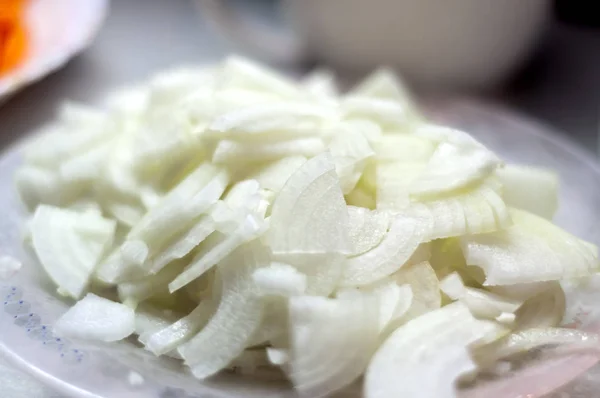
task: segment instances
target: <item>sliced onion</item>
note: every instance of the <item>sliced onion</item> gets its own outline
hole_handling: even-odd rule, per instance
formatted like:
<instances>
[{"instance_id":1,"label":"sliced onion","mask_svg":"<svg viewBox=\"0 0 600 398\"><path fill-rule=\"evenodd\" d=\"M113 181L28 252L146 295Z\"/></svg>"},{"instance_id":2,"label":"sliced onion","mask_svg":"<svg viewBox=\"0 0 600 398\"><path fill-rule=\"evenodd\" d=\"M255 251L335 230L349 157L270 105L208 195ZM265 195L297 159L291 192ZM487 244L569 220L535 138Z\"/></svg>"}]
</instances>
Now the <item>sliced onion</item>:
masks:
<instances>
[{"instance_id":1,"label":"sliced onion","mask_svg":"<svg viewBox=\"0 0 600 398\"><path fill-rule=\"evenodd\" d=\"M353 246L353 251L348 255L353 256L364 253L372 249L382 241L388 230L390 217L388 213L380 211L372 211L362 207L348 206L349 222L349 237Z\"/></svg>"},{"instance_id":2,"label":"sliced onion","mask_svg":"<svg viewBox=\"0 0 600 398\"><path fill-rule=\"evenodd\" d=\"M551 327L559 325L563 318L566 306L566 300L564 291L558 282L554 282L548 289L528 299L516 313L516 325L518 330L526 330L530 328Z\"/></svg>"},{"instance_id":3,"label":"sliced onion","mask_svg":"<svg viewBox=\"0 0 600 398\"><path fill-rule=\"evenodd\" d=\"M497 170L496 174L503 186L503 197L507 204L512 207L518 208L548 219L552 219L558 207L558 177L555 173L543 169L517 165L508 165Z\"/></svg>"},{"instance_id":4,"label":"sliced onion","mask_svg":"<svg viewBox=\"0 0 600 398\"><path fill-rule=\"evenodd\" d=\"M276 262L272 262L270 266L264 268L260 268L255 271L252 276L254 282L263 293L269 295L279 295L286 296L299 295L305 292L307 287L307 276L290 265Z\"/></svg>"},{"instance_id":5,"label":"sliced onion","mask_svg":"<svg viewBox=\"0 0 600 398\"><path fill-rule=\"evenodd\" d=\"M360 131L350 129L334 136L329 144L328 148L332 156L343 193L346 194L353 190L360 178L366 166L368 161L374 154L366 137Z\"/></svg>"},{"instance_id":6,"label":"sliced onion","mask_svg":"<svg viewBox=\"0 0 600 398\"><path fill-rule=\"evenodd\" d=\"M348 205L351 206L361 207L369 209L375 209L376 203L374 195L358 184L349 194L345 195L345 200Z\"/></svg>"},{"instance_id":7,"label":"sliced onion","mask_svg":"<svg viewBox=\"0 0 600 398\"><path fill-rule=\"evenodd\" d=\"M279 262L293 266L300 272L307 276L306 290L306 294L327 296L334 291L339 284L343 269L346 267L346 260L343 254L335 253L327 253L323 254L317 253L292 253L288 254L275 254L274 259Z\"/></svg>"},{"instance_id":8,"label":"sliced onion","mask_svg":"<svg viewBox=\"0 0 600 398\"><path fill-rule=\"evenodd\" d=\"M228 256L237 248L245 243L255 239L263 233L265 228L264 220L249 214L243 219L236 230L229 235L222 236L207 252L200 252L192 261L169 285L170 292L176 291L199 277Z\"/></svg>"},{"instance_id":9,"label":"sliced onion","mask_svg":"<svg viewBox=\"0 0 600 398\"><path fill-rule=\"evenodd\" d=\"M43 267L53 281L65 292L70 296L77 299L81 297L88 285L91 276L100 259L112 243L115 230L115 223L96 214L90 213L80 213L45 205L39 205L33 217L31 227L33 248ZM89 228L94 228L95 234L89 234Z\"/></svg>"},{"instance_id":10,"label":"sliced onion","mask_svg":"<svg viewBox=\"0 0 600 398\"><path fill-rule=\"evenodd\" d=\"M227 173L223 171L219 171L216 167L209 164L203 164L193 172L164 198L161 203L149 211L144 216L131 230L128 235L128 239L138 239L144 241L152 251L156 251L168 242L170 238L186 229L195 219L209 208L223 193L229 181Z\"/></svg>"},{"instance_id":11,"label":"sliced onion","mask_svg":"<svg viewBox=\"0 0 600 398\"><path fill-rule=\"evenodd\" d=\"M191 339L195 335L207 324L215 309L215 303L210 300L205 300L200 303L191 313L175 322L140 339L146 348L158 356L165 354Z\"/></svg>"},{"instance_id":12,"label":"sliced onion","mask_svg":"<svg viewBox=\"0 0 600 398\"><path fill-rule=\"evenodd\" d=\"M213 155L212 161L217 164L237 164L245 162L262 162L268 160L275 160L286 157L295 156L299 156L312 157L324 151L325 147L321 138L315 137L310 138L303 138L279 142L270 142L251 144L240 143L235 141L227 140L220 141Z\"/></svg>"},{"instance_id":13,"label":"sliced onion","mask_svg":"<svg viewBox=\"0 0 600 398\"><path fill-rule=\"evenodd\" d=\"M330 154L324 153L309 160L289 178L274 202L271 215L270 228L267 234L269 244L273 253L348 253L351 249L348 233L348 214L333 162Z\"/></svg>"},{"instance_id":14,"label":"sliced onion","mask_svg":"<svg viewBox=\"0 0 600 398\"><path fill-rule=\"evenodd\" d=\"M277 194L282 189L286 182L306 161L306 157L300 156L292 156L290 157L286 157L271 163L260 169L257 173L252 175L251 178L257 180L261 188L269 190Z\"/></svg>"},{"instance_id":15,"label":"sliced onion","mask_svg":"<svg viewBox=\"0 0 600 398\"><path fill-rule=\"evenodd\" d=\"M69 338L110 342L120 340L128 336L134 332L135 328L135 315L132 309L122 304L89 293L84 298L79 301L57 320L54 326L54 332L59 336Z\"/></svg>"},{"instance_id":16,"label":"sliced onion","mask_svg":"<svg viewBox=\"0 0 600 398\"><path fill-rule=\"evenodd\" d=\"M423 172L410 186L411 196L415 198L430 198L447 194L466 187L470 185L479 183L492 174L500 163L499 159L489 151L471 146L457 146L443 141L437 148L429 160Z\"/></svg>"},{"instance_id":17,"label":"sliced onion","mask_svg":"<svg viewBox=\"0 0 600 398\"><path fill-rule=\"evenodd\" d=\"M411 306L403 318L409 320L420 316L441 307L441 297L439 281L434 270L428 262L426 261L408 265L400 269L397 273L392 276L395 281L399 284L406 284L411 287L412 297Z\"/></svg>"},{"instance_id":18,"label":"sliced onion","mask_svg":"<svg viewBox=\"0 0 600 398\"><path fill-rule=\"evenodd\" d=\"M267 250L256 240L239 247L224 260L219 263L218 270L222 284L222 296L215 313L206 326L194 337L186 343L180 346L178 350L196 378L204 379L216 373L225 367L235 358L240 355L259 326L263 309L263 302L252 280L252 274L257 268L267 266L270 260Z\"/></svg>"},{"instance_id":19,"label":"sliced onion","mask_svg":"<svg viewBox=\"0 0 600 398\"><path fill-rule=\"evenodd\" d=\"M423 171L425 164L421 162L391 162L389 163L378 163L376 170L376 187L377 209L386 209L397 210L406 209L410 205L409 194L409 188L412 183Z\"/></svg>"},{"instance_id":20,"label":"sliced onion","mask_svg":"<svg viewBox=\"0 0 600 398\"><path fill-rule=\"evenodd\" d=\"M391 221L390 228L380 244L366 253L348 259L342 275L341 286L360 286L374 282L392 274L405 264L424 240L427 232L423 226L422 220L416 217L397 215Z\"/></svg>"},{"instance_id":21,"label":"sliced onion","mask_svg":"<svg viewBox=\"0 0 600 398\"><path fill-rule=\"evenodd\" d=\"M465 372L475 369L469 357L467 347L484 339L493 338L503 332L502 328L492 322L478 320L473 317L467 307L459 303L454 303L412 320L402 327L395 330L378 349L367 369L365 380L365 394L367 398L426 397L436 398L454 396L456 378ZM431 373L431 369L436 369L435 376L439 376L430 383L423 383ZM452 355L438 355L446 350Z\"/></svg>"},{"instance_id":22,"label":"sliced onion","mask_svg":"<svg viewBox=\"0 0 600 398\"><path fill-rule=\"evenodd\" d=\"M371 143L378 162L425 163L430 159L435 149L435 143L428 139L414 135L404 134L398 134L394 135L383 135Z\"/></svg>"},{"instance_id":23,"label":"sliced onion","mask_svg":"<svg viewBox=\"0 0 600 398\"><path fill-rule=\"evenodd\" d=\"M155 274L147 276L142 279L134 281L120 283L118 286L119 297L121 301L130 305L134 306L138 303L152 296L160 291L178 275L180 274L183 268L184 264L178 263L174 263Z\"/></svg>"},{"instance_id":24,"label":"sliced onion","mask_svg":"<svg viewBox=\"0 0 600 398\"><path fill-rule=\"evenodd\" d=\"M515 313L523 303L522 301L508 299L481 289L466 287L463 283L461 278L457 273L453 273L442 280L440 286L441 290L453 300L458 300L465 304L476 318L495 319L505 314Z\"/></svg>"},{"instance_id":25,"label":"sliced onion","mask_svg":"<svg viewBox=\"0 0 600 398\"><path fill-rule=\"evenodd\" d=\"M561 279L567 277L573 278L587 276L598 270L600 264L589 253L583 254L587 249L578 239L543 219L531 214L513 208L510 213L515 224L508 229L488 234L475 235L462 238L463 251L468 264L482 267L486 274L485 285L506 285L518 283L526 283Z\"/></svg>"},{"instance_id":26,"label":"sliced onion","mask_svg":"<svg viewBox=\"0 0 600 398\"><path fill-rule=\"evenodd\" d=\"M378 122L383 128L403 131L408 129L409 120L406 106L394 100L369 97L360 95L349 95L342 99L341 108L347 118L366 118Z\"/></svg>"},{"instance_id":27,"label":"sliced onion","mask_svg":"<svg viewBox=\"0 0 600 398\"><path fill-rule=\"evenodd\" d=\"M290 298L290 323L291 341L289 365L289 376L301 396L318 398L325 396L351 383L364 371L376 346L379 330L377 302L372 295L359 293L349 297L330 299L323 297L300 296ZM338 332L344 329L344 333ZM352 323L347 321L353 319Z\"/></svg>"}]
</instances>

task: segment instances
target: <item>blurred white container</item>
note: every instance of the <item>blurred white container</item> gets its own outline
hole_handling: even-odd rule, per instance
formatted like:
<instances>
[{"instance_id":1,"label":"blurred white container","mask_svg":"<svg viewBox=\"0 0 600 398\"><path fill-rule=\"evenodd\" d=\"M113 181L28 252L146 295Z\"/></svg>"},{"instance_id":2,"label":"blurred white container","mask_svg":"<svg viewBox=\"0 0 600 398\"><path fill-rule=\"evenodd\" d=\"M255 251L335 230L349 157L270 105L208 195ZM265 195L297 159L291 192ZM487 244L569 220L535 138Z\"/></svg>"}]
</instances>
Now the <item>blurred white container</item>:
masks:
<instances>
[{"instance_id":1,"label":"blurred white container","mask_svg":"<svg viewBox=\"0 0 600 398\"><path fill-rule=\"evenodd\" d=\"M293 63L313 58L342 70L364 71L382 65L397 67L405 77L422 86L452 88L486 88L499 83L526 58L533 48L550 17L550 2L546 0L288 0L282 1L288 29L275 29L251 19L226 0L197 0L205 16L220 32L253 51L275 61Z\"/></svg>"}]
</instances>

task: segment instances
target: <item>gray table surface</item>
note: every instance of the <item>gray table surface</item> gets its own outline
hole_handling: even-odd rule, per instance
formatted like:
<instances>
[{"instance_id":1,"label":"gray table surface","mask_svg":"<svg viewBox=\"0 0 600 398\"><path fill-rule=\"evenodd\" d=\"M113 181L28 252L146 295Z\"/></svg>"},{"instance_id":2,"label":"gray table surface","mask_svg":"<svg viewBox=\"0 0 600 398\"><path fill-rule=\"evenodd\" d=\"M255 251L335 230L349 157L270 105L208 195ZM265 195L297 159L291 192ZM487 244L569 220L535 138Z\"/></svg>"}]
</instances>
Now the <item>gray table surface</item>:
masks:
<instances>
[{"instance_id":1,"label":"gray table surface","mask_svg":"<svg viewBox=\"0 0 600 398\"><path fill-rule=\"evenodd\" d=\"M5 146L48 121L63 100L96 101L114 87L139 81L159 70L184 63L208 62L219 59L232 50L211 33L201 20L189 0L113 0L110 14L103 29L92 46L63 69L19 93L0 107L0 146ZM550 30L545 43L531 63L507 87L491 96L493 100L551 124L591 151L596 151L598 146L598 125L600 110L600 31L581 29L555 24ZM0 389L7 393L5 380L19 380L6 372L0 379ZM30 390L26 397L49 397L43 392ZM255 6L258 13L265 9L265 0ZM19 398L19 394L10 397Z\"/></svg>"}]
</instances>

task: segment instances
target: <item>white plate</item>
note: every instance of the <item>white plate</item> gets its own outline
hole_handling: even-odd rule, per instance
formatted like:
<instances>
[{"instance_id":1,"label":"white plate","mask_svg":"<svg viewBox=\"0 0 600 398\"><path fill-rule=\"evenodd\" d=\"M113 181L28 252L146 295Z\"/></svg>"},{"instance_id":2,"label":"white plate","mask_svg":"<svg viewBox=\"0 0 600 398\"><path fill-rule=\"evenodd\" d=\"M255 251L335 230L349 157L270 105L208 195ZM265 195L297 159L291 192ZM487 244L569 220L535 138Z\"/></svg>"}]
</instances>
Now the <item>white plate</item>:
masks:
<instances>
[{"instance_id":1,"label":"white plate","mask_svg":"<svg viewBox=\"0 0 600 398\"><path fill-rule=\"evenodd\" d=\"M72 57L89 45L100 27L108 9L109 0L30 0L27 8L26 19L30 37L30 51L24 63L12 72L0 78L0 102L7 99L9 95L27 85L40 79L63 65Z\"/></svg>"},{"instance_id":2,"label":"white plate","mask_svg":"<svg viewBox=\"0 0 600 398\"><path fill-rule=\"evenodd\" d=\"M204 382L196 380L175 360L159 359L129 342L107 345L83 346L57 339L52 333L52 324L72 303L61 299L55 294L56 288L48 279L37 261L22 245L21 232L25 213L14 189L13 180L14 171L22 162L19 145L6 149L0 161L0 253L17 257L24 263L21 271L10 280L0 283L0 351L14 364L49 386L62 396L96 398L287 398L297 396L288 385L271 382L261 382L236 375L223 375ZM557 223L568 230L596 244L600 243L600 166L591 155L547 127L498 108L469 101L436 102L426 108L433 119L468 131L509 161L549 167L557 171L561 178L561 206L556 218ZM575 295L566 292L571 316L577 315L580 326L600 319L600 287ZM131 370L141 374L145 381L142 385L132 386L127 379ZM345 398L360 396L360 387L355 386L339 395ZM598 391L600 377L597 368L590 384ZM571 322L568 316L565 322Z\"/></svg>"}]
</instances>

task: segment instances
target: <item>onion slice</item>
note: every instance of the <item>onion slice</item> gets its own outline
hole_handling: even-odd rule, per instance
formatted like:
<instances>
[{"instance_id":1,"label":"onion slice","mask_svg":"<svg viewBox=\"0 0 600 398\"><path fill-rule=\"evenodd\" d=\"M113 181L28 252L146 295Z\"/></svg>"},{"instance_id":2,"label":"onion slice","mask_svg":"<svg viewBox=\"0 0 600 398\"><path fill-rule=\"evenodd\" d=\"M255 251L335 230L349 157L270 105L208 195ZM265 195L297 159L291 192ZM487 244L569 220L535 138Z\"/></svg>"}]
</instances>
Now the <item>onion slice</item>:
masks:
<instances>
[{"instance_id":1,"label":"onion slice","mask_svg":"<svg viewBox=\"0 0 600 398\"><path fill-rule=\"evenodd\" d=\"M289 365L289 376L301 396L314 398L323 397L351 383L364 371L372 354L376 347L379 330L379 315L377 309L377 301L372 294L358 293L335 299L329 299L324 297L302 296L290 298L290 323L291 341ZM338 333L341 329L345 333ZM352 323L347 321L353 319Z\"/></svg>"},{"instance_id":2,"label":"onion slice","mask_svg":"<svg viewBox=\"0 0 600 398\"><path fill-rule=\"evenodd\" d=\"M351 245L348 235L348 212L335 170L335 166L330 153L324 153L309 160L296 171L289 179L278 195L273 205L270 222L270 228L267 234L268 242L273 253L348 253L351 249Z\"/></svg>"},{"instance_id":3,"label":"onion slice","mask_svg":"<svg viewBox=\"0 0 600 398\"><path fill-rule=\"evenodd\" d=\"M555 280L567 277L573 278L588 276L600 269L600 264L588 247L578 239L546 220L532 214L519 210L511 209L510 214L515 224L508 229L487 234L466 236L461 239L464 254L468 265L475 265L484 269L486 276L485 285L505 285Z\"/></svg>"},{"instance_id":4,"label":"onion slice","mask_svg":"<svg viewBox=\"0 0 600 398\"><path fill-rule=\"evenodd\" d=\"M262 317L263 303L261 297L252 280L252 273L258 268L266 266L270 263L268 250L261 245L259 241L255 240L239 247L219 263L218 271L222 285L222 294L221 299L215 312L208 323L199 333L186 343L179 347L178 351L197 378L204 379L218 372L229 364L235 358L240 355L259 326Z\"/></svg>"}]
</instances>

